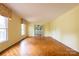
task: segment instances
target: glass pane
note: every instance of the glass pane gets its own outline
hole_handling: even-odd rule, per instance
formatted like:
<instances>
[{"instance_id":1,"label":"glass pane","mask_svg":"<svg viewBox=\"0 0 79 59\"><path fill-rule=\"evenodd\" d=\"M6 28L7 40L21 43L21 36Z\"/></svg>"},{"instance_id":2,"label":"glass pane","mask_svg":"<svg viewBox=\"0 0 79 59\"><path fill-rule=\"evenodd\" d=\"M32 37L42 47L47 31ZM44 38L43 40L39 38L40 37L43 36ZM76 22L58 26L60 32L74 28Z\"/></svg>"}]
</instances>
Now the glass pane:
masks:
<instances>
[{"instance_id":1,"label":"glass pane","mask_svg":"<svg viewBox=\"0 0 79 59\"><path fill-rule=\"evenodd\" d=\"M41 25L35 25L34 28L34 34L37 35L44 35L43 28L43 26Z\"/></svg>"},{"instance_id":2,"label":"glass pane","mask_svg":"<svg viewBox=\"0 0 79 59\"><path fill-rule=\"evenodd\" d=\"M8 21L7 17L1 16L0 14L0 28L7 28L7 19Z\"/></svg>"},{"instance_id":3,"label":"glass pane","mask_svg":"<svg viewBox=\"0 0 79 59\"><path fill-rule=\"evenodd\" d=\"M6 41L7 37L6 39L6 29L0 29L0 42Z\"/></svg>"}]
</instances>

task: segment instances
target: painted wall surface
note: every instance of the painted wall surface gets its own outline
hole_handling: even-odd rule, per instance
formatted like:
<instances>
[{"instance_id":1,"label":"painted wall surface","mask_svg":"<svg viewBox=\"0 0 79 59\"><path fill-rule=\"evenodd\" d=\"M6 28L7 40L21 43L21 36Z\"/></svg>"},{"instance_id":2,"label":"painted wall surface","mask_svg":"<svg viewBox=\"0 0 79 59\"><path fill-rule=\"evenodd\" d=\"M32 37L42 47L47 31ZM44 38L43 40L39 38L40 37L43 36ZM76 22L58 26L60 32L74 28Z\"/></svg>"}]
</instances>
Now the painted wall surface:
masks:
<instances>
[{"instance_id":1,"label":"painted wall surface","mask_svg":"<svg viewBox=\"0 0 79 59\"><path fill-rule=\"evenodd\" d=\"M45 33L46 31L46 35L48 35L52 37L66 45L77 51L79 51L79 6L77 6L77 7L69 11L68 12L63 14L59 17L54 20L49 22L50 23L46 23L45 27L46 29ZM50 24L51 24L51 25L50 26Z\"/></svg>"},{"instance_id":2,"label":"painted wall surface","mask_svg":"<svg viewBox=\"0 0 79 59\"><path fill-rule=\"evenodd\" d=\"M45 37L46 36L50 36L52 31L53 31L53 26L52 22L48 22L44 24L43 24L45 32L44 30Z\"/></svg>"},{"instance_id":3,"label":"painted wall surface","mask_svg":"<svg viewBox=\"0 0 79 59\"><path fill-rule=\"evenodd\" d=\"M29 30L27 31L29 31L28 35L30 36L34 36L34 24L31 24L30 22L29 26Z\"/></svg>"},{"instance_id":4,"label":"painted wall surface","mask_svg":"<svg viewBox=\"0 0 79 59\"><path fill-rule=\"evenodd\" d=\"M10 13L8 10L8 12L10 15L9 19L8 20L8 40L6 42L0 43L0 52L12 45L19 41L25 37L27 36L27 32L25 35L21 36L21 17L16 14L16 13L12 11ZM0 11L2 15L2 13L6 14L4 12ZM5 12L7 12L6 9L5 10ZM4 9L0 8L3 10L4 10Z\"/></svg>"}]
</instances>

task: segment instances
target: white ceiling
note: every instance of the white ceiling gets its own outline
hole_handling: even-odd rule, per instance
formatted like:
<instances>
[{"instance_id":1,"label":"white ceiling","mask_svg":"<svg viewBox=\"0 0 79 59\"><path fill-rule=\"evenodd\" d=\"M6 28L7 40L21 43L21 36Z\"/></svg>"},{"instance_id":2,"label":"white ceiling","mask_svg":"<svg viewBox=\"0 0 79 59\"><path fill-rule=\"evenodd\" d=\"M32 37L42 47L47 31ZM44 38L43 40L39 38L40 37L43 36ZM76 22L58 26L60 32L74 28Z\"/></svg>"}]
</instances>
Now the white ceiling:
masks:
<instances>
[{"instance_id":1,"label":"white ceiling","mask_svg":"<svg viewBox=\"0 0 79 59\"><path fill-rule=\"evenodd\" d=\"M64 13L65 13L78 5L79 5L79 4L69 4L65 3L67 4L52 3L9 3L5 4L5 5L13 10L19 14L25 19L31 22L43 22L56 19L56 18Z\"/></svg>"}]
</instances>

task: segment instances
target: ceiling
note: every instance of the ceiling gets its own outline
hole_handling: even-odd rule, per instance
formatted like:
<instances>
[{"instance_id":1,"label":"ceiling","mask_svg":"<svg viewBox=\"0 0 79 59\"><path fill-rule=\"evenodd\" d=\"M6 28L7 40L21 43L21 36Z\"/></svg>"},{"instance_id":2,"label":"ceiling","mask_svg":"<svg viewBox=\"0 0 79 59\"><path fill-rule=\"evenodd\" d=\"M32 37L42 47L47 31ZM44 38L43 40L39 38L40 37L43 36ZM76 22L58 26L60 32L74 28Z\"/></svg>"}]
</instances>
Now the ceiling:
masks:
<instances>
[{"instance_id":1,"label":"ceiling","mask_svg":"<svg viewBox=\"0 0 79 59\"><path fill-rule=\"evenodd\" d=\"M73 4L69 3L71 4L64 3L66 4L62 3L64 4L59 3L61 4L57 3L6 3L5 5L10 8L14 11L21 15L23 18L31 22L38 22L36 23L40 22L44 22L56 19L57 17L65 13L78 5L79 5L79 4Z\"/></svg>"}]
</instances>

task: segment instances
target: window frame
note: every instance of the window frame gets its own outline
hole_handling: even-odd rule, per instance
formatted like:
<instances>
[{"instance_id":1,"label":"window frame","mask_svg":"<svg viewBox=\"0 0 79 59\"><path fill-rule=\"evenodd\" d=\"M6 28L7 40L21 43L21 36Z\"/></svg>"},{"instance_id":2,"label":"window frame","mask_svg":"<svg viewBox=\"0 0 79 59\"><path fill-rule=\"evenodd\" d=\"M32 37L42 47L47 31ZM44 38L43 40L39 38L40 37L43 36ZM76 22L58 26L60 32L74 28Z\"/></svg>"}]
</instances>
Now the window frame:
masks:
<instances>
[{"instance_id":1,"label":"window frame","mask_svg":"<svg viewBox=\"0 0 79 59\"><path fill-rule=\"evenodd\" d=\"M21 19L21 36L23 36L26 35L26 21L24 19ZM22 32L24 32L23 34ZM23 26L23 27L22 26ZM24 27L24 28L23 28ZM22 31L23 30L23 31Z\"/></svg>"},{"instance_id":2,"label":"window frame","mask_svg":"<svg viewBox=\"0 0 79 59\"><path fill-rule=\"evenodd\" d=\"M1 15L0 16L7 18L6 19L6 28L0 28L1 29L5 31L6 31L6 39L1 40L0 43L2 43L8 41L8 23L9 19L8 21L9 18L5 16Z\"/></svg>"},{"instance_id":3,"label":"window frame","mask_svg":"<svg viewBox=\"0 0 79 59\"><path fill-rule=\"evenodd\" d=\"M23 22L21 25L21 34L22 36L26 34L25 31L25 24Z\"/></svg>"}]
</instances>

